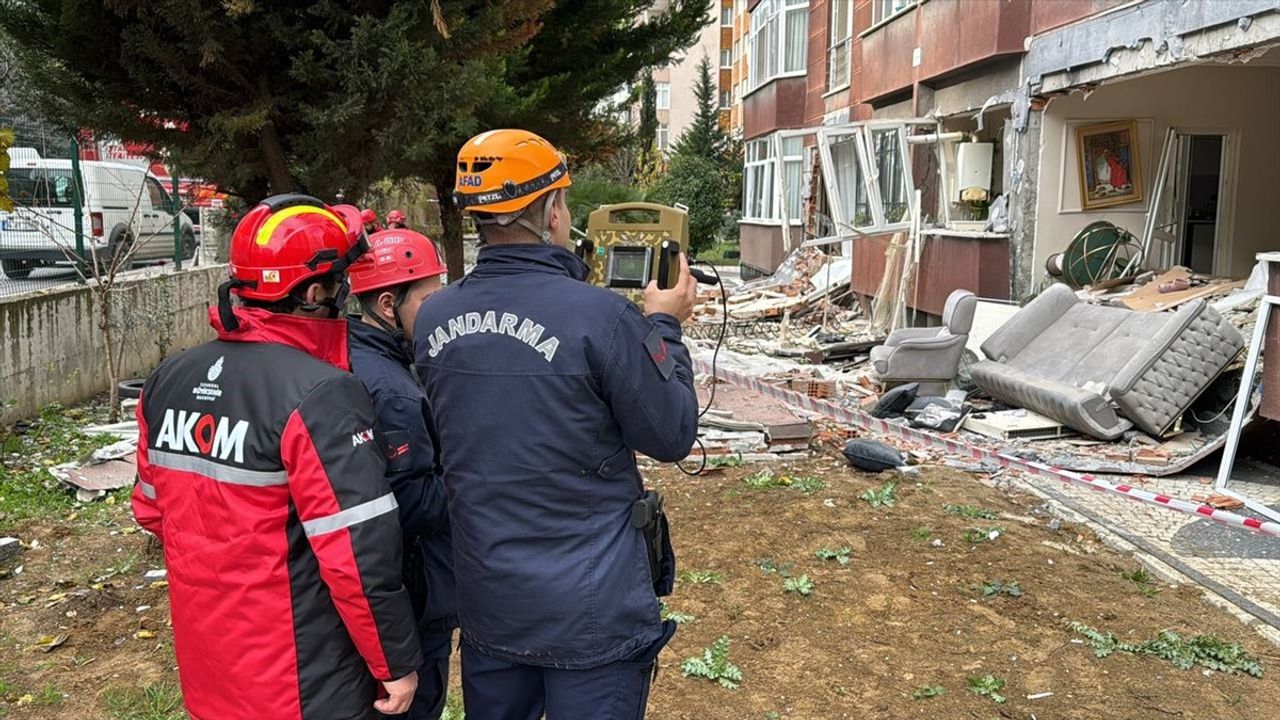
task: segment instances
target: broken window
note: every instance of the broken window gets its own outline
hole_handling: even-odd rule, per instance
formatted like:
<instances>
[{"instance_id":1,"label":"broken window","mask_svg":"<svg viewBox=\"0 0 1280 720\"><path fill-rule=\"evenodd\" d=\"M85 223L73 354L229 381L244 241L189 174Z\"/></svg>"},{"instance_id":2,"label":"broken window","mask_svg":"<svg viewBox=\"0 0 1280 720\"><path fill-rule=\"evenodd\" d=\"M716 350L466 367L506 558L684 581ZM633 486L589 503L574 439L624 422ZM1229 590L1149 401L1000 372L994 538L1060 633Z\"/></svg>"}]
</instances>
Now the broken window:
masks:
<instances>
[{"instance_id":1,"label":"broken window","mask_svg":"<svg viewBox=\"0 0 1280 720\"><path fill-rule=\"evenodd\" d=\"M891 128L873 130L871 134L879 189L884 211L884 223L889 225L897 223L909 222L909 189L904 168L905 149L901 136L901 126Z\"/></svg>"},{"instance_id":2,"label":"broken window","mask_svg":"<svg viewBox=\"0 0 1280 720\"><path fill-rule=\"evenodd\" d=\"M915 127L934 129L937 123L930 120L859 122L816 129L826 198L836 235L845 238L858 234L886 232L909 227L912 218L914 198L914 182L908 157L908 129Z\"/></svg>"},{"instance_id":3,"label":"broken window","mask_svg":"<svg viewBox=\"0 0 1280 720\"><path fill-rule=\"evenodd\" d=\"M874 223L862 167L857 135L846 135L835 140L830 147L834 196L832 202L838 204L844 218L840 222L848 223L857 228L870 228Z\"/></svg>"}]
</instances>

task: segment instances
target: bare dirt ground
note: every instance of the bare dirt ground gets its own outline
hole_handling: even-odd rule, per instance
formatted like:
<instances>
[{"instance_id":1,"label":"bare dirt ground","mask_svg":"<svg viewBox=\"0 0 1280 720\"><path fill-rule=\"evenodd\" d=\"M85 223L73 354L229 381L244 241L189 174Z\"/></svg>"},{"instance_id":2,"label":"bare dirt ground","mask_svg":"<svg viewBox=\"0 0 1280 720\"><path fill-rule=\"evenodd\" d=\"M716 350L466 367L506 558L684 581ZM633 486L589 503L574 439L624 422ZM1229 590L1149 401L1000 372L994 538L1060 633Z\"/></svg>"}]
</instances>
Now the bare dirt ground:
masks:
<instances>
[{"instance_id":1,"label":"bare dirt ground","mask_svg":"<svg viewBox=\"0 0 1280 720\"><path fill-rule=\"evenodd\" d=\"M836 458L817 458L792 467L772 467L782 486L760 489L743 482L765 466L728 468L708 477L687 478L665 465L647 474L665 492L681 571L689 572L666 601L671 612L691 615L663 655L649 710L652 720L823 720L839 718L1273 718L1280 691L1280 650L1205 601L1195 587L1126 580L1138 563L1103 547L1088 531L1064 524L1054 531L1040 500L986 487L963 473L927 468L916 478L898 478L894 506L873 508L858 495L897 476L871 476L848 469ZM45 720L174 720L183 716L167 706L175 679L164 587L143 577L162 560L144 533L134 531L124 496L106 511L19 521L5 532L34 545L0 566L7 576L0 580L0 717ZM1264 666L1263 678L1177 668L1164 659L1119 653L1099 659L1069 626L1075 620L1139 643L1168 628L1186 636L1208 634L1240 643ZM729 661L742 669L741 687L733 691L681 673L681 660L701 653L722 635L729 639ZM968 678L990 675L1005 682L1002 705L967 690ZM996 512L995 519L972 519L943 512L946 504L966 504ZM980 586L997 581L1018 584L1021 594L984 597ZM784 592L784 581L805 575L813 583L810 596ZM1003 528L995 540L975 543L962 538L967 529ZM818 548L847 548L847 563L815 557ZM912 693L923 687L944 688L939 697L913 699ZM825 489L795 481L811 477L827 483Z\"/></svg>"}]
</instances>

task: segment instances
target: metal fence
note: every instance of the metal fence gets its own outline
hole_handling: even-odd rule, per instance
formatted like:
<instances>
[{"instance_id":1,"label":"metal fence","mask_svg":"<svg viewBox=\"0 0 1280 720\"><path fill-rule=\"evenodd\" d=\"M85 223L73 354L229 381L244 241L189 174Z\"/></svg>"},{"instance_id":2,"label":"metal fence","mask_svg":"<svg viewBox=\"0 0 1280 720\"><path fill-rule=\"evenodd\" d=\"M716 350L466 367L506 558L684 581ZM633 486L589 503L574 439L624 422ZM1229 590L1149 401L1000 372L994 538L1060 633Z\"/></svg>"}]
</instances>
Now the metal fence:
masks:
<instances>
[{"instance_id":1,"label":"metal fence","mask_svg":"<svg viewBox=\"0 0 1280 720\"><path fill-rule=\"evenodd\" d=\"M154 174L144 160L84 160L75 139L64 137L60 143L46 134L16 128L17 140L9 152L8 193L16 207L10 212L0 212L0 296L70 282L109 282L119 275L141 265L170 264L176 269L201 262L204 211L184 204L175 171L169 179Z\"/></svg>"}]
</instances>

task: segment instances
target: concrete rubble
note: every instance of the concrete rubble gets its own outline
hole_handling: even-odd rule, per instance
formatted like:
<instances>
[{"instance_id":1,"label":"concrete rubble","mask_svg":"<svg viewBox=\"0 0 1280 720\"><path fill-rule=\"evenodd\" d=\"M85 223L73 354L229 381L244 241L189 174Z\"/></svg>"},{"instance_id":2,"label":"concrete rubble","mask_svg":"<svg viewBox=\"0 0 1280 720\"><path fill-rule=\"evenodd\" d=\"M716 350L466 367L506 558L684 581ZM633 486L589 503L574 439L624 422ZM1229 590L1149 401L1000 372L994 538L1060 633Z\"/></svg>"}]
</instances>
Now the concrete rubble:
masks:
<instances>
[{"instance_id":1,"label":"concrete rubble","mask_svg":"<svg viewBox=\"0 0 1280 720\"><path fill-rule=\"evenodd\" d=\"M848 259L829 257L816 248L800 248L789 256L776 275L729 289L725 322L719 290L702 292L689 335L692 353L703 367L716 366L851 409L872 410L884 391L868 360L870 349L885 339L872 330L867 313L850 295ZM964 427L942 435L970 446L1076 471L1144 476L1173 476L1222 446L1244 361L1243 354L1232 361L1193 404L1173 429L1160 438L1132 429L1114 441L1097 440L1063 428L1051 438L989 437ZM1200 276L1178 267L1162 273L1151 272L1123 281L1111 281L1076 291L1082 302L1160 313L1201 297L1247 339L1251 334L1265 282L1260 270L1247 280ZM748 429L734 423L746 421L737 405L772 401L722 382L717 387L715 403L702 419L703 439L710 455L751 450L769 452L768 431L755 425ZM973 391L962 369L953 386L959 386L961 402L951 397L951 408L931 408L925 419L952 411L970 416L1003 411L1019 413ZM811 413L814 440L831 440L836 447L857 433L848 429L826 430L827 423ZM929 449L935 461L987 474L995 469L966 458L947 458ZM996 320L980 331L988 335L1018 309L994 304ZM705 406L710 378L699 376L700 399ZM912 426L914 417L890 417L893 423ZM981 305L973 332L979 333L985 305ZM970 338L969 349L977 349L983 338ZM722 327L725 339L716 353L716 342Z\"/></svg>"}]
</instances>

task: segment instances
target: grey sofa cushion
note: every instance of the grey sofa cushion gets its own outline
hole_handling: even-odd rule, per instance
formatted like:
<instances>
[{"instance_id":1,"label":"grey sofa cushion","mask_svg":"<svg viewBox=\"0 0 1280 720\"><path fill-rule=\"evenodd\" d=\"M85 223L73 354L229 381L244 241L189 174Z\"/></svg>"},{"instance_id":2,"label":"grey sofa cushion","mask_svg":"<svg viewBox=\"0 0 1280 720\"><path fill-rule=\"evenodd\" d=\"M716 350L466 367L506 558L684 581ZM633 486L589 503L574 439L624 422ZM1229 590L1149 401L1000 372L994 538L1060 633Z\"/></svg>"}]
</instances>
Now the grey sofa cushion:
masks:
<instances>
[{"instance_id":1,"label":"grey sofa cushion","mask_svg":"<svg viewBox=\"0 0 1280 720\"><path fill-rule=\"evenodd\" d=\"M990 359L973 366L973 379L980 388L999 400L1032 409L1084 433L1111 440L1130 424L1111 409L1111 400L1134 425L1156 436L1166 431L1244 346L1239 333L1202 299L1182 304L1176 312L1150 313L1080 303L1071 289L1055 284L1021 310L981 346Z\"/></svg>"},{"instance_id":2,"label":"grey sofa cushion","mask_svg":"<svg viewBox=\"0 0 1280 720\"><path fill-rule=\"evenodd\" d=\"M1151 434L1159 435L1167 431L1199 395L1243 349L1243 339L1236 328L1207 304L1204 311L1182 318L1185 322L1167 324L1152 342L1161 350L1149 355L1136 355L1124 366L1111 383L1111 395L1117 406L1142 429Z\"/></svg>"},{"instance_id":3,"label":"grey sofa cushion","mask_svg":"<svg viewBox=\"0 0 1280 720\"><path fill-rule=\"evenodd\" d=\"M1118 416L1109 402L1098 393L1028 373L1009 365L993 361L984 361L976 364L971 370L976 384L989 394L1008 404L1029 409L1079 431L1098 438L1114 439L1133 426L1130 421Z\"/></svg>"}]
</instances>

